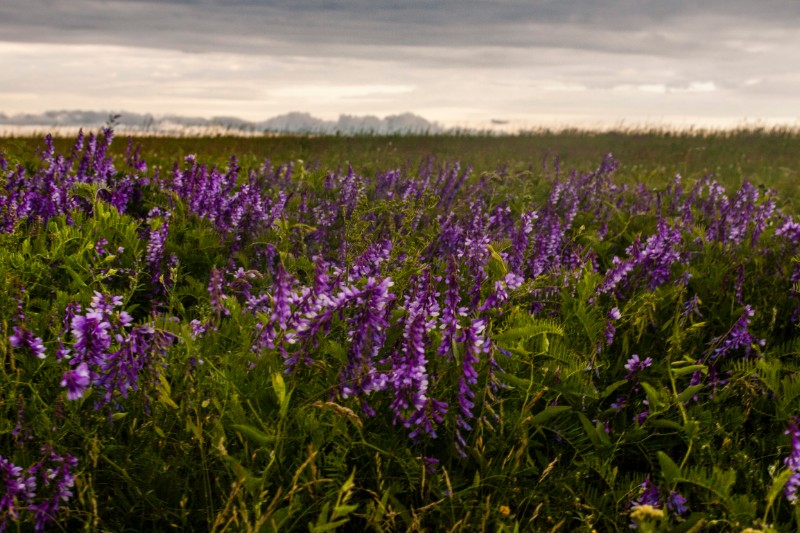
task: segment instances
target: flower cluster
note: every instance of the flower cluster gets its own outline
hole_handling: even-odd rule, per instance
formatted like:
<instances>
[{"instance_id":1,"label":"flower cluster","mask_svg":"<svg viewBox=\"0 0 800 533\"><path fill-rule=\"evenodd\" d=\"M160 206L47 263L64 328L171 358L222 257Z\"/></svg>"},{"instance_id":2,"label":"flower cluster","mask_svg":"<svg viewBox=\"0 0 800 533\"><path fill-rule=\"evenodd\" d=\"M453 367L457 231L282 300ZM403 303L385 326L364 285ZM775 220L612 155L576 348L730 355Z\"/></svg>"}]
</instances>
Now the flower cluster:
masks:
<instances>
[{"instance_id":1,"label":"flower cluster","mask_svg":"<svg viewBox=\"0 0 800 533\"><path fill-rule=\"evenodd\" d=\"M57 519L62 503L68 502L73 495L74 478L73 469L77 467L77 459L69 454L63 456L56 454L50 446L44 446L41 451L42 459L25 469L16 465L0 454L0 531L5 531L11 522L17 523L26 518L33 519L34 531L43 531L47 525Z\"/></svg>"},{"instance_id":2,"label":"flower cluster","mask_svg":"<svg viewBox=\"0 0 800 533\"><path fill-rule=\"evenodd\" d=\"M784 494L788 501L794 503L797 499L797 492L800 485L800 429L797 424L800 424L800 419L795 417L788 423L788 429L784 432L791 436L791 452L784 460L784 464L792 473L783 490Z\"/></svg>"},{"instance_id":3,"label":"flower cluster","mask_svg":"<svg viewBox=\"0 0 800 533\"><path fill-rule=\"evenodd\" d=\"M96 292L86 313L74 315L70 325L73 342L71 350L65 350L64 357L68 358L71 369L63 374L60 385L67 390L68 400L77 400L83 397L89 387L97 387L103 394L94 406L99 407L107 404L118 395L126 399L130 390L138 390L139 375L152 368L155 355L162 354L173 341L172 335L157 330L150 325L132 326L133 319L127 312L118 310L122 303L122 297L105 295Z\"/></svg>"},{"instance_id":4,"label":"flower cluster","mask_svg":"<svg viewBox=\"0 0 800 533\"><path fill-rule=\"evenodd\" d=\"M667 510L674 516L679 517L683 516L688 513L687 500L684 496L674 490L668 490L653 483L648 475L640 487L640 493L638 497L630 502L630 506L634 510L638 508L648 506L651 508L657 509L666 503ZM634 523L631 527L636 528L638 524ZM663 497L666 492L666 498Z\"/></svg>"},{"instance_id":5,"label":"flower cluster","mask_svg":"<svg viewBox=\"0 0 800 533\"><path fill-rule=\"evenodd\" d=\"M753 345L764 345L765 341L756 339L754 335L748 331L748 327L755 312L750 305L746 305L741 316L732 327L727 334L712 340L712 346L716 346L711 355L712 360L724 357L740 349L743 350L745 356L750 356L753 352Z\"/></svg>"},{"instance_id":6,"label":"flower cluster","mask_svg":"<svg viewBox=\"0 0 800 533\"><path fill-rule=\"evenodd\" d=\"M39 359L43 359L46 357L44 344L41 338L36 336L23 326L13 326L13 333L9 338L12 347L17 348L22 348L27 350Z\"/></svg>"}]
</instances>

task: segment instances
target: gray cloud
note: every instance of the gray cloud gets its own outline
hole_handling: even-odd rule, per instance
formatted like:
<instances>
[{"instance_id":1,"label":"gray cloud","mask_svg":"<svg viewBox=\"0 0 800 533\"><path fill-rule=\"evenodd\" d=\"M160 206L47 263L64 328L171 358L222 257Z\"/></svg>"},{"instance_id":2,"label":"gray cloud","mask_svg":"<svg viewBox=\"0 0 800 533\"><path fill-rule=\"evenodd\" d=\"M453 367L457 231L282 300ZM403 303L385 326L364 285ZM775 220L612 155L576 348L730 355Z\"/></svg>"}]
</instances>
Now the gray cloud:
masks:
<instances>
[{"instance_id":1,"label":"gray cloud","mask_svg":"<svg viewBox=\"0 0 800 533\"><path fill-rule=\"evenodd\" d=\"M326 115L396 114L409 110L439 120L487 120L497 114L532 117L557 115L565 117L684 115L741 117L790 115L800 108L799 84L793 65L800 64L800 3L787 0L691 0L536 0L402 0L259 1L255 0L0 0L0 102L6 101L4 113L52 108L118 107L139 112L236 115L253 120L295 109Z\"/></svg>"},{"instance_id":2,"label":"gray cloud","mask_svg":"<svg viewBox=\"0 0 800 533\"><path fill-rule=\"evenodd\" d=\"M50 42L81 42L173 49L194 52L215 52L334 55L386 53L386 47L466 47L470 46L533 47L604 50L620 53L657 53L667 55L691 49L713 48L717 37L727 29L746 32L747 28L796 29L800 20L800 3L781 1L708 0L703 2L680 0L619 0L589 3L583 0L495 1L455 0L385 2L362 0L261 2L254 0L213 1L49 0L4 0L0 7L0 33L4 40Z\"/></svg>"}]
</instances>

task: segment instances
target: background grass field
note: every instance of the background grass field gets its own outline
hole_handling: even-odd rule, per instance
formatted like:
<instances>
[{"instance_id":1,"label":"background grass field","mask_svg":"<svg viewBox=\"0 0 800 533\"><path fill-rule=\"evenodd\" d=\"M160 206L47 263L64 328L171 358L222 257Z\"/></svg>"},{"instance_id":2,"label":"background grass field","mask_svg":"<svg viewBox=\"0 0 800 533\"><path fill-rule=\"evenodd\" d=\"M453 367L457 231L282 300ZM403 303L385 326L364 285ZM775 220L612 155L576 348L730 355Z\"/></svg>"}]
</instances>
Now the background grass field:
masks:
<instances>
[{"instance_id":1,"label":"background grass field","mask_svg":"<svg viewBox=\"0 0 800 533\"><path fill-rule=\"evenodd\" d=\"M132 531L627 531L633 522L642 531L787 531L800 525L795 489L800 485L800 284L799 190L800 132L745 130L726 133L588 132L434 136L135 138L146 168L118 135L106 155L102 135L71 153L75 139L55 138L51 152L41 138L2 138L0 269L0 521L12 528ZM374 370L386 383L370 385Z\"/></svg>"}]
</instances>

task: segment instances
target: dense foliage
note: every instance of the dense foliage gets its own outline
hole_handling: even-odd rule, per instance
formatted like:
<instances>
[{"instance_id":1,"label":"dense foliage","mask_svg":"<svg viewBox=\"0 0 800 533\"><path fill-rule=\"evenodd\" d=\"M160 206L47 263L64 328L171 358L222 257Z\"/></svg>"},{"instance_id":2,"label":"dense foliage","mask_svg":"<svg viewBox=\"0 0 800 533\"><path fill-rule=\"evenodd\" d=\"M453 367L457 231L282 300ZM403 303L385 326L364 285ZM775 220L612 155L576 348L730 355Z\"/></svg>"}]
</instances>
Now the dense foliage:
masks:
<instances>
[{"instance_id":1,"label":"dense foliage","mask_svg":"<svg viewBox=\"0 0 800 533\"><path fill-rule=\"evenodd\" d=\"M539 171L508 168L479 173L439 159L362 175L351 167L328 170L299 162L241 168L235 157L222 167L204 162L203 154L188 154L169 168L151 166L131 141L123 155L111 152L113 130L83 137L61 154L48 136L37 161L9 153L0 156L0 411L0 528L224 531L437 530L690 531L796 529L800 523L794 504L800 484L800 438L797 322L800 314L800 225L774 191L745 182L730 191L711 175L687 181L676 175L666 186L615 180L618 163L609 154L595 170L563 172L556 158Z\"/></svg>"}]
</instances>

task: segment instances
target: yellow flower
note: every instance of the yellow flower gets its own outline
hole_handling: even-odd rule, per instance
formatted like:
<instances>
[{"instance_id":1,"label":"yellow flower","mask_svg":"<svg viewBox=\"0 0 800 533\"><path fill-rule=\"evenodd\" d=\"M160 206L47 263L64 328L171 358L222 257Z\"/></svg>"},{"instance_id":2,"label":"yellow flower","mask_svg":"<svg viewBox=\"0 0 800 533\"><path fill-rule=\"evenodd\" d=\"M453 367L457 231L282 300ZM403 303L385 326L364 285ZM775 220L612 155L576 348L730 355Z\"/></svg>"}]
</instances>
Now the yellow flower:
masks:
<instances>
[{"instance_id":1,"label":"yellow flower","mask_svg":"<svg viewBox=\"0 0 800 533\"><path fill-rule=\"evenodd\" d=\"M650 505L641 505L636 507L632 510L630 515L632 519L636 520L638 522L649 519L654 519L658 520L663 519L664 515L663 510L654 507Z\"/></svg>"},{"instance_id":2,"label":"yellow flower","mask_svg":"<svg viewBox=\"0 0 800 533\"><path fill-rule=\"evenodd\" d=\"M503 505L499 507L499 511L503 516L508 517L510 514L510 507L506 505Z\"/></svg>"}]
</instances>

